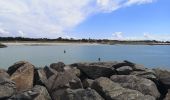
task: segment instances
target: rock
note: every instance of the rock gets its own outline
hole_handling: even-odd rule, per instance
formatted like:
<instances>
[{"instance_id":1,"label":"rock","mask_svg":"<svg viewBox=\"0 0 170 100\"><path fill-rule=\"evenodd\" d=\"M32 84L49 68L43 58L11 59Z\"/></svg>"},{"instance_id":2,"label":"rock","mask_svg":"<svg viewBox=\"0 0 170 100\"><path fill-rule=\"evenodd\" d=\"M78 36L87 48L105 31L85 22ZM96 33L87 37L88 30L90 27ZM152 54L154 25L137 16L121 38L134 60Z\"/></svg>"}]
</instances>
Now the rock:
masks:
<instances>
[{"instance_id":1,"label":"rock","mask_svg":"<svg viewBox=\"0 0 170 100\"><path fill-rule=\"evenodd\" d=\"M4 48L8 46L5 45L0 43L0 48Z\"/></svg>"},{"instance_id":2,"label":"rock","mask_svg":"<svg viewBox=\"0 0 170 100\"><path fill-rule=\"evenodd\" d=\"M158 99L160 96L160 94L155 84L155 83L150 80L140 77L139 77L132 75L113 75L112 77L111 75L111 80L115 82L120 84L122 87L130 89L136 90L142 93L142 94L149 95L150 95Z\"/></svg>"},{"instance_id":3,"label":"rock","mask_svg":"<svg viewBox=\"0 0 170 100\"><path fill-rule=\"evenodd\" d=\"M134 70L129 66L123 66L121 67L116 69L117 73L120 75L128 75Z\"/></svg>"},{"instance_id":4,"label":"rock","mask_svg":"<svg viewBox=\"0 0 170 100\"><path fill-rule=\"evenodd\" d=\"M52 100L48 93L46 88L42 86L36 85L33 89L26 91L23 92L15 95L10 98L9 100Z\"/></svg>"},{"instance_id":5,"label":"rock","mask_svg":"<svg viewBox=\"0 0 170 100\"><path fill-rule=\"evenodd\" d=\"M3 69L0 69L0 79L2 77L3 78L4 77L9 78L10 77L8 73Z\"/></svg>"},{"instance_id":6,"label":"rock","mask_svg":"<svg viewBox=\"0 0 170 100\"><path fill-rule=\"evenodd\" d=\"M166 95L166 96L164 100L170 100L170 89L169 89L167 94Z\"/></svg>"},{"instance_id":7,"label":"rock","mask_svg":"<svg viewBox=\"0 0 170 100\"><path fill-rule=\"evenodd\" d=\"M146 68L142 65L136 64L126 60L122 62L120 62L114 65L114 66L115 69L119 68L123 66L130 66L133 70L134 71L145 71Z\"/></svg>"},{"instance_id":8,"label":"rock","mask_svg":"<svg viewBox=\"0 0 170 100\"><path fill-rule=\"evenodd\" d=\"M40 69L36 72L38 72L38 77L39 77L38 79L47 89L51 95L53 100L59 100L54 98L57 98L61 96L59 95L62 95L64 91L68 88L74 89L83 88L81 81L76 75L74 71L74 70L69 69L65 70L62 72L56 72L58 71L51 69L53 68L45 67L44 69Z\"/></svg>"},{"instance_id":9,"label":"rock","mask_svg":"<svg viewBox=\"0 0 170 100\"><path fill-rule=\"evenodd\" d=\"M138 64L134 64L134 66L131 66L134 71L143 71L148 70L142 65Z\"/></svg>"},{"instance_id":10,"label":"rock","mask_svg":"<svg viewBox=\"0 0 170 100\"><path fill-rule=\"evenodd\" d=\"M54 69L59 72L62 71L64 71L64 66L66 65L62 62L57 62L59 63L52 63L50 66L50 68Z\"/></svg>"},{"instance_id":11,"label":"rock","mask_svg":"<svg viewBox=\"0 0 170 100\"><path fill-rule=\"evenodd\" d=\"M34 66L31 64L27 62L26 63L24 62L19 62L15 64L9 68L8 72L11 74L11 71L12 73L15 69L15 72L11 75L10 79L16 83L16 88L18 92L26 91L27 90L32 88L33 87L34 71Z\"/></svg>"},{"instance_id":12,"label":"rock","mask_svg":"<svg viewBox=\"0 0 170 100\"><path fill-rule=\"evenodd\" d=\"M11 96L15 94L16 90L15 83L10 80L6 78L2 78L1 76L0 81L0 98L1 100L6 99Z\"/></svg>"},{"instance_id":13,"label":"rock","mask_svg":"<svg viewBox=\"0 0 170 100\"><path fill-rule=\"evenodd\" d=\"M155 98L151 96L150 96L146 95L148 96L142 94L141 92L135 90L127 89L126 89L122 87L117 83L114 82L109 79L104 77L99 77L101 78L96 79L92 85L92 88L96 90L105 100L128 100L126 99L131 100L155 100Z\"/></svg>"},{"instance_id":14,"label":"rock","mask_svg":"<svg viewBox=\"0 0 170 100\"><path fill-rule=\"evenodd\" d=\"M168 89L170 89L170 71L158 69L152 69L154 70L159 81Z\"/></svg>"},{"instance_id":15,"label":"rock","mask_svg":"<svg viewBox=\"0 0 170 100\"><path fill-rule=\"evenodd\" d=\"M33 99L35 100L51 100L51 98L46 88L42 86L38 85L37 85L31 90L34 92L38 92L40 94L38 96Z\"/></svg>"},{"instance_id":16,"label":"rock","mask_svg":"<svg viewBox=\"0 0 170 100\"><path fill-rule=\"evenodd\" d=\"M86 79L82 81L84 82L82 83L84 88L88 88L91 87L94 81L95 80L90 79Z\"/></svg>"},{"instance_id":17,"label":"rock","mask_svg":"<svg viewBox=\"0 0 170 100\"><path fill-rule=\"evenodd\" d=\"M11 76L16 70L22 66L27 63L30 63L26 61L20 61L13 64L13 65L8 68L7 73Z\"/></svg>"},{"instance_id":18,"label":"rock","mask_svg":"<svg viewBox=\"0 0 170 100\"><path fill-rule=\"evenodd\" d=\"M70 65L76 67L89 78L94 79L104 76L105 77L109 77L114 74L116 74L116 72L114 68L113 69L113 65L117 64L117 62L98 62L94 63L77 63Z\"/></svg>"},{"instance_id":19,"label":"rock","mask_svg":"<svg viewBox=\"0 0 170 100\"><path fill-rule=\"evenodd\" d=\"M67 89L61 97L62 98L57 100L104 100L95 90L91 89L79 89L73 90L71 89Z\"/></svg>"},{"instance_id":20,"label":"rock","mask_svg":"<svg viewBox=\"0 0 170 100\"><path fill-rule=\"evenodd\" d=\"M64 70L69 70L73 72L77 77L80 77L81 76L81 72L78 68L77 70L77 67L66 66L65 65Z\"/></svg>"},{"instance_id":21,"label":"rock","mask_svg":"<svg viewBox=\"0 0 170 100\"><path fill-rule=\"evenodd\" d=\"M33 85L45 85L47 83L47 79L46 74L43 68L40 68L36 70L35 71L36 75L35 73L35 79L34 77L35 81L34 79L35 84Z\"/></svg>"},{"instance_id":22,"label":"rock","mask_svg":"<svg viewBox=\"0 0 170 100\"><path fill-rule=\"evenodd\" d=\"M149 79L153 81L157 81L156 73L152 70L148 69L145 69L145 71L134 71L130 74L133 75L140 76L141 77Z\"/></svg>"}]
</instances>

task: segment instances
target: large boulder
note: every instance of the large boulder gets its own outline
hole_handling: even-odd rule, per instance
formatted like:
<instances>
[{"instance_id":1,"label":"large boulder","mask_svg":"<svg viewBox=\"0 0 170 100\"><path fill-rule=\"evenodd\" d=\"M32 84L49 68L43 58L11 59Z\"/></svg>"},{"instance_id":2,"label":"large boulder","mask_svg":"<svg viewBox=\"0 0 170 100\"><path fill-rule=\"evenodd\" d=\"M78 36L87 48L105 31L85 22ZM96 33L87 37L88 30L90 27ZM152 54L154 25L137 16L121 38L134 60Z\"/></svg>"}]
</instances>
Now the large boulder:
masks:
<instances>
[{"instance_id":1,"label":"large boulder","mask_svg":"<svg viewBox=\"0 0 170 100\"><path fill-rule=\"evenodd\" d=\"M170 89L169 89L164 100L170 100Z\"/></svg>"},{"instance_id":2,"label":"large boulder","mask_svg":"<svg viewBox=\"0 0 170 100\"><path fill-rule=\"evenodd\" d=\"M10 79L16 83L16 88L18 92L26 91L27 90L32 88L33 87L34 71L34 66L31 64L27 62L19 62L15 64L8 69L8 71L11 75Z\"/></svg>"},{"instance_id":3,"label":"large boulder","mask_svg":"<svg viewBox=\"0 0 170 100\"><path fill-rule=\"evenodd\" d=\"M66 65L62 62L57 62L59 63L52 63L50 66L50 68L54 69L59 72L62 71L64 71L64 66Z\"/></svg>"},{"instance_id":4,"label":"large boulder","mask_svg":"<svg viewBox=\"0 0 170 100\"><path fill-rule=\"evenodd\" d=\"M120 75L128 75L134 70L129 66L123 66L121 67L116 69L117 73Z\"/></svg>"},{"instance_id":5,"label":"large boulder","mask_svg":"<svg viewBox=\"0 0 170 100\"><path fill-rule=\"evenodd\" d=\"M10 77L8 73L7 74L6 70L2 69L0 69L0 77L5 78L3 77L9 78Z\"/></svg>"},{"instance_id":6,"label":"large boulder","mask_svg":"<svg viewBox=\"0 0 170 100\"><path fill-rule=\"evenodd\" d=\"M114 82L109 79L104 77L99 77L101 78L96 79L93 84L92 87L94 89L106 100L155 100L155 98L151 96L147 95L144 95L140 92L135 90L127 89L126 89L122 87L117 83Z\"/></svg>"},{"instance_id":7,"label":"large boulder","mask_svg":"<svg viewBox=\"0 0 170 100\"><path fill-rule=\"evenodd\" d=\"M46 87L52 97L53 100L59 100L55 98L59 98L64 92L67 88L75 89L82 88L83 88L81 81L76 75L74 70L68 69L66 69L62 72L58 72L55 70L49 67L45 67L44 69L39 69L37 70L38 76L38 81Z\"/></svg>"},{"instance_id":8,"label":"large boulder","mask_svg":"<svg viewBox=\"0 0 170 100\"><path fill-rule=\"evenodd\" d=\"M146 69L142 71L134 71L130 74L133 75L140 76L141 77L149 79L155 82L156 81L157 81L156 73L152 70L150 69Z\"/></svg>"},{"instance_id":9,"label":"large boulder","mask_svg":"<svg viewBox=\"0 0 170 100\"><path fill-rule=\"evenodd\" d=\"M170 71L158 69L152 69L154 70L159 81L168 89L170 89Z\"/></svg>"},{"instance_id":10,"label":"large boulder","mask_svg":"<svg viewBox=\"0 0 170 100\"><path fill-rule=\"evenodd\" d=\"M19 61L13 64L13 65L8 68L7 73L10 75L12 75L16 70L24 65L25 64L30 62L24 61Z\"/></svg>"},{"instance_id":11,"label":"large boulder","mask_svg":"<svg viewBox=\"0 0 170 100\"><path fill-rule=\"evenodd\" d=\"M70 65L76 67L89 78L94 79L104 76L102 77L109 77L114 74L116 74L116 72L114 68L113 69L113 65L117 64L117 62L97 62L93 63L77 63Z\"/></svg>"},{"instance_id":12,"label":"large boulder","mask_svg":"<svg viewBox=\"0 0 170 100\"><path fill-rule=\"evenodd\" d=\"M76 75L70 72L64 71L66 72L60 73L59 73L57 77L50 77L49 82L52 82L51 88L48 87L49 90L51 94L53 100L59 100L55 98L59 98L65 90L66 89L68 88L75 89L83 88L81 81L77 76L74 76Z\"/></svg>"},{"instance_id":13,"label":"large boulder","mask_svg":"<svg viewBox=\"0 0 170 100\"><path fill-rule=\"evenodd\" d=\"M146 68L142 65L136 64L126 60L122 62L120 62L118 63L113 66L115 69L119 68L123 66L130 66L133 70L134 71L144 71Z\"/></svg>"},{"instance_id":14,"label":"large boulder","mask_svg":"<svg viewBox=\"0 0 170 100\"><path fill-rule=\"evenodd\" d=\"M57 100L104 100L95 90L88 88L90 89L78 89L74 90L70 89L67 89L61 97L61 98Z\"/></svg>"},{"instance_id":15,"label":"large boulder","mask_svg":"<svg viewBox=\"0 0 170 100\"><path fill-rule=\"evenodd\" d=\"M46 88L42 86L36 85L33 89L26 91L25 91L21 93L19 93L11 97L9 97L11 98L7 100L52 100Z\"/></svg>"},{"instance_id":16,"label":"large boulder","mask_svg":"<svg viewBox=\"0 0 170 100\"><path fill-rule=\"evenodd\" d=\"M156 98L159 98L160 96L160 94L157 88L157 87L153 81L140 77L139 77L132 75L112 75L110 79L114 82L119 83L122 87L135 90L140 91L142 93L146 95L150 95Z\"/></svg>"},{"instance_id":17,"label":"large boulder","mask_svg":"<svg viewBox=\"0 0 170 100\"><path fill-rule=\"evenodd\" d=\"M2 78L1 76L0 81L0 100L6 99L11 96L15 94L16 90L15 83L10 80L6 78Z\"/></svg>"},{"instance_id":18,"label":"large boulder","mask_svg":"<svg viewBox=\"0 0 170 100\"><path fill-rule=\"evenodd\" d=\"M88 88L91 87L94 81L95 80L89 79L85 79L85 81L84 79L82 83L84 88Z\"/></svg>"}]
</instances>

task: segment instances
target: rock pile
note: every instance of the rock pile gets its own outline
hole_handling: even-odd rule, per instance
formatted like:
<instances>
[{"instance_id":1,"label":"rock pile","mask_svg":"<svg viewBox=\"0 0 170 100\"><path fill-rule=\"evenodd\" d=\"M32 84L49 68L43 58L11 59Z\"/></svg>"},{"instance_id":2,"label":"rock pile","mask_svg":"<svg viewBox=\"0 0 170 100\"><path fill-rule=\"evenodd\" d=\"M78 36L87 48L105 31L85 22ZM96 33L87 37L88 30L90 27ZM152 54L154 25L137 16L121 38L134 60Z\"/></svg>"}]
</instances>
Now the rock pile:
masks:
<instances>
[{"instance_id":1,"label":"rock pile","mask_svg":"<svg viewBox=\"0 0 170 100\"><path fill-rule=\"evenodd\" d=\"M9 67L7 71L2 69L0 71L0 100L170 100L170 72L166 70L156 69L148 69L141 65L136 64L128 61L116 62L104 62L82 63L75 63L70 65L66 65L62 62L54 63L49 66L45 66L44 68L37 68L29 62L24 61L20 61Z\"/></svg>"}]
</instances>

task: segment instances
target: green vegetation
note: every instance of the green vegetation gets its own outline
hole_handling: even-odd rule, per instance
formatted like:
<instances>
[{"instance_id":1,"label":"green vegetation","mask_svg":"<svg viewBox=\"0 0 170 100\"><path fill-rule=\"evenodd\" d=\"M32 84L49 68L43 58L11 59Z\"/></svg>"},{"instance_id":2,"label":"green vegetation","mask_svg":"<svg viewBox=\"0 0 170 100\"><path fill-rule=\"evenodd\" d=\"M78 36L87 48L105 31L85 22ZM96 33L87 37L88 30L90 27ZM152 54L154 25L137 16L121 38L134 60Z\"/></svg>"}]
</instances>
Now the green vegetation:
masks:
<instances>
[{"instance_id":1,"label":"green vegetation","mask_svg":"<svg viewBox=\"0 0 170 100\"><path fill-rule=\"evenodd\" d=\"M70 38L70 39L59 37L55 39L41 38L32 38L16 37L0 37L0 42L35 42L46 43L44 42L53 43L92 43L107 44L113 45L116 44L123 44L138 45L170 45L170 41L164 41L148 40L116 40L100 39L78 39Z\"/></svg>"}]
</instances>

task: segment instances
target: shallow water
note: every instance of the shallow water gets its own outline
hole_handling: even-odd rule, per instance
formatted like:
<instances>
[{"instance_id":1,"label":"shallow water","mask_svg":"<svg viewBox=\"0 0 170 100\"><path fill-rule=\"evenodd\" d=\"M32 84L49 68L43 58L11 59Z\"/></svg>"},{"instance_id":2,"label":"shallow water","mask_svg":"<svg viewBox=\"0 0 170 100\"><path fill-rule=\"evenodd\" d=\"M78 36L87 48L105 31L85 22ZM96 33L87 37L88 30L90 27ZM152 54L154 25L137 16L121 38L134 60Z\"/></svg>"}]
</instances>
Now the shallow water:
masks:
<instances>
[{"instance_id":1,"label":"shallow water","mask_svg":"<svg viewBox=\"0 0 170 100\"><path fill-rule=\"evenodd\" d=\"M38 67L42 67L51 63L61 61L67 64L70 64L76 62L84 62L89 61L87 62L98 61L99 56L101 59L101 61L117 61L128 60L137 63L142 64L148 67L153 68L153 67L170 68L170 46L162 45L156 45L152 46L146 45L67 45L47 46L26 46L22 45L24 46L9 46L6 48L0 48L0 68L4 68L6 69L11 65L16 62L21 60L25 60L30 62L36 66ZM66 53L63 53L65 49Z\"/></svg>"}]
</instances>

